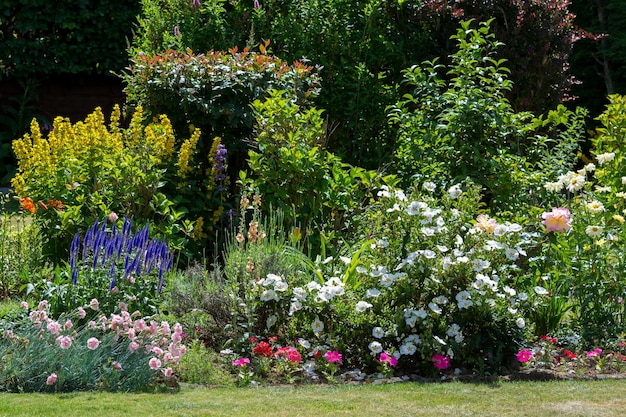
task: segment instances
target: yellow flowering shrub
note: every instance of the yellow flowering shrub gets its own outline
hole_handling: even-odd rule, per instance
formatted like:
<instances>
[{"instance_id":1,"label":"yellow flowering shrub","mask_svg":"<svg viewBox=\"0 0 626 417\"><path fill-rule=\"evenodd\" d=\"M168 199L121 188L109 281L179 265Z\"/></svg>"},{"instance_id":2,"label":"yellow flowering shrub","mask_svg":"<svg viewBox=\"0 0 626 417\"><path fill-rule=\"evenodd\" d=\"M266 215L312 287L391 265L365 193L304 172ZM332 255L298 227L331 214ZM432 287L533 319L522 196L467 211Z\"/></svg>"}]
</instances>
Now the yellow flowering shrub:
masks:
<instances>
[{"instance_id":1,"label":"yellow flowering shrub","mask_svg":"<svg viewBox=\"0 0 626 417\"><path fill-rule=\"evenodd\" d=\"M76 231L85 229L95 221L114 213L118 216L132 216L138 221L150 221L158 232L169 240L173 247L183 248L190 237L198 239L207 236L201 229L209 230L213 225L202 225L203 219L214 219L214 212L222 213L224 208L216 207L214 192L209 192L209 184L215 184L214 156L208 155L205 164L198 160L196 148L202 134L195 128L188 140L177 140L170 122L164 114L147 124L141 106L136 109L127 128L120 127L120 108L115 107L108 123L99 107L83 121L72 124L68 118L56 117L50 132L46 136L34 119L29 133L12 142L18 165L12 184L21 200L23 208L34 214L36 220L43 223L48 253L58 259L63 256L69 247L69 241ZM223 172L226 159L219 164ZM217 206L221 206L224 200L219 198ZM187 218L183 220L184 213L188 213ZM197 224L199 230L193 230Z\"/></svg>"}]
</instances>

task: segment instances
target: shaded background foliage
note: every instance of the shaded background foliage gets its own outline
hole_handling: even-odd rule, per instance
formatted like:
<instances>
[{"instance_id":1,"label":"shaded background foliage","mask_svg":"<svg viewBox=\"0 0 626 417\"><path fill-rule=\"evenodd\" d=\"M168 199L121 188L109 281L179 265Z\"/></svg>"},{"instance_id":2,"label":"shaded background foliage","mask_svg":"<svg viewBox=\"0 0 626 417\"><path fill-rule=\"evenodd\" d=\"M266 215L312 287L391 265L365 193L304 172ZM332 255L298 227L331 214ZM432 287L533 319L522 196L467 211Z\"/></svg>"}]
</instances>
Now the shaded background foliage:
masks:
<instances>
[{"instance_id":1,"label":"shaded background foliage","mask_svg":"<svg viewBox=\"0 0 626 417\"><path fill-rule=\"evenodd\" d=\"M195 3L188 0L144 0L130 3L121 1L71 0L53 3L40 0L0 1L0 67L4 80L33 86L12 97L0 96L3 117L0 121L0 155L5 184L10 176L6 172L15 161L7 144L27 128L23 121L42 112L37 106L37 85L45 84L48 76L56 73L87 74L104 74L122 69L140 51L152 55L173 48L180 50L189 47L196 53L257 46L264 39L271 39L270 52L286 62L304 58L309 64L321 66L322 89L314 105L325 110L329 135L327 146L347 162L368 168L376 168L388 161L396 139L394 130L387 125L385 108L404 94L401 70L436 56L447 57L454 47L449 38L454 33L461 19L495 20L492 26L498 40L506 44L497 57L507 59L514 87L506 95L516 111L528 110L538 115L554 107L565 97L573 75L584 83L572 87L571 95L581 97L576 103L590 108L592 115L599 114L606 101L605 94L623 92L623 51L626 16L620 0L576 1L554 0L463 0L454 2L443 0L342 0L324 1L266 0L256 9L252 1L208 0ZM577 28L609 35L598 41L585 38L573 44L572 35L581 35Z\"/></svg>"}]
</instances>

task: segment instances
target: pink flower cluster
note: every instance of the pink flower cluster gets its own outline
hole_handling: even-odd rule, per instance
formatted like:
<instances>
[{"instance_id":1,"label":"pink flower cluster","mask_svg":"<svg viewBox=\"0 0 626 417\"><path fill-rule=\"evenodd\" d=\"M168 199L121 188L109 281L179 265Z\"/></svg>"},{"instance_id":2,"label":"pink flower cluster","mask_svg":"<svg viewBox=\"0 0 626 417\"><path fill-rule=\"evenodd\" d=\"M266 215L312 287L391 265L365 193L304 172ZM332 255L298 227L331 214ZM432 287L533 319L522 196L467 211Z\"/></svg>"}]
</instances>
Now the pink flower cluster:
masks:
<instances>
[{"instance_id":1,"label":"pink flower cluster","mask_svg":"<svg viewBox=\"0 0 626 417\"><path fill-rule=\"evenodd\" d=\"M83 331L87 331L104 334L114 332L118 343L128 343L128 350L134 352L144 348L145 354L151 356L147 363L150 369L162 371L166 377L170 377L173 372L171 366L163 369L166 365L179 363L180 357L186 353L186 347L182 342L184 338L184 333L181 325L177 323L172 328L169 323L165 321L160 322L141 318L135 320L131 314L123 310L120 314L111 314L109 318L103 315L96 320L89 321L88 325ZM55 336L54 341L61 349L67 350L71 348L78 335L77 331L71 331L73 324L69 319L62 325L57 321L50 318L47 313L48 305L47 301L42 301L36 310L30 312L29 317L35 328L41 329L41 338L45 337L46 333ZM94 336L87 340L87 349L94 350L101 348L101 340ZM95 311L100 307L97 299L92 299L88 307ZM57 381L57 374L51 373L46 382L49 386ZM77 308L77 315L81 318L86 317L85 308ZM114 369L121 370L123 365L118 362L112 362Z\"/></svg>"}]
</instances>

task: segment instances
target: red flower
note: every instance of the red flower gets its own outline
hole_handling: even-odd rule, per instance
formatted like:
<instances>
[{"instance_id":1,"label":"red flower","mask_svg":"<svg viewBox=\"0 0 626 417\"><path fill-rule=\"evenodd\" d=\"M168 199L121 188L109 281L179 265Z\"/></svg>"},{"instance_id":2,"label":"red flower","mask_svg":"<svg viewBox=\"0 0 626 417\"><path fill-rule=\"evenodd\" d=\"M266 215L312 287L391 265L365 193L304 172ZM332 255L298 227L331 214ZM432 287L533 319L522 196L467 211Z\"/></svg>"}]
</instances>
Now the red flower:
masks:
<instances>
[{"instance_id":1,"label":"red flower","mask_svg":"<svg viewBox=\"0 0 626 417\"><path fill-rule=\"evenodd\" d=\"M299 363L302 362L302 358L298 351L294 348L290 346L286 346L288 347L283 347L278 349L276 352L276 357L282 357L286 358L289 362L295 363Z\"/></svg>"},{"instance_id":2,"label":"red flower","mask_svg":"<svg viewBox=\"0 0 626 417\"><path fill-rule=\"evenodd\" d=\"M253 348L253 352L260 356L272 358L274 354L272 349L268 342L263 341Z\"/></svg>"},{"instance_id":3,"label":"red flower","mask_svg":"<svg viewBox=\"0 0 626 417\"><path fill-rule=\"evenodd\" d=\"M563 355L567 357L568 359L572 360L577 358L577 355L570 351L566 349L563 351Z\"/></svg>"}]
</instances>

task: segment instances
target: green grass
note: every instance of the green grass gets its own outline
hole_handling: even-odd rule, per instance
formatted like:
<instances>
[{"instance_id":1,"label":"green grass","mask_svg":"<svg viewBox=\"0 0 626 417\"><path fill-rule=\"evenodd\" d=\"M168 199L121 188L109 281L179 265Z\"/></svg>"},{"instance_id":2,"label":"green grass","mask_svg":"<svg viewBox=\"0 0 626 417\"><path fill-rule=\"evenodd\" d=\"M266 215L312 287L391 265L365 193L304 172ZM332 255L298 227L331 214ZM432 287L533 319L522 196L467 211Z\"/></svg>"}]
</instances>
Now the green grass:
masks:
<instances>
[{"instance_id":1,"label":"green grass","mask_svg":"<svg viewBox=\"0 0 626 417\"><path fill-rule=\"evenodd\" d=\"M196 388L184 387L176 394L114 394L106 393L42 394L0 394L0 416L91 416L225 416L288 416L292 417L317 416L434 416L438 417L455 416L586 416L622 416L626 407L626 380L606 380L602 381L519 382L488 384L469 384L461 383L427 384L357 385L247 388Z\"/></svg>"}]
</instances>

